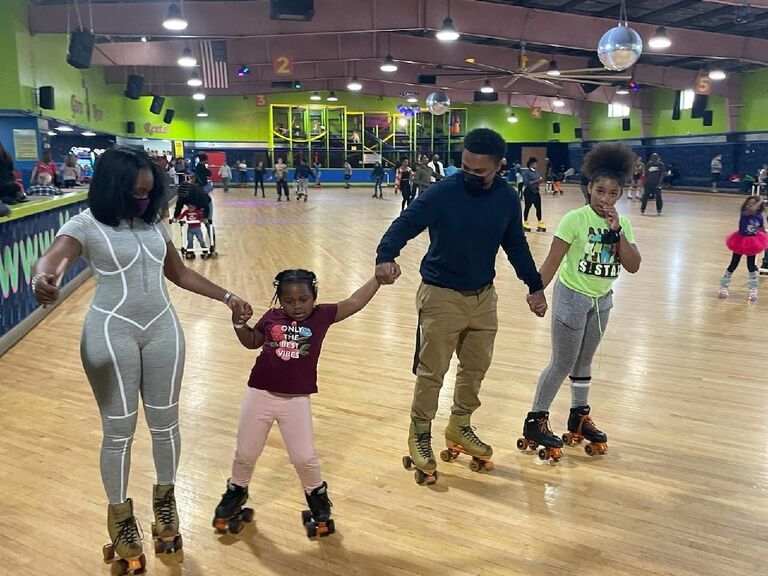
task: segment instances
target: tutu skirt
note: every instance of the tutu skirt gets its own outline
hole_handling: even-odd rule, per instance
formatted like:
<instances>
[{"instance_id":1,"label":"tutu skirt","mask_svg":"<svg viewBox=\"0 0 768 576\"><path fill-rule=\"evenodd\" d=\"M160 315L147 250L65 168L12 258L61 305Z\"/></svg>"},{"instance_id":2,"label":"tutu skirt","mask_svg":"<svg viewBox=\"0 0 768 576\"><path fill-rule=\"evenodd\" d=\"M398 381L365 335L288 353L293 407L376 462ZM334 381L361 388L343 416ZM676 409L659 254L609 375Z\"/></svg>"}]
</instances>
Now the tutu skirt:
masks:
<instances>
[{"instance_id":1,"label":"tutu skirt","mask_svg":"<svg viewBox=\"0 0 768 576\"><path fill-rule=\"evenodd\" d=\"M765 251L768 247L768 234L760 230L756 236L743 236L736 231L726 237L725 243L729 250L737 254L748 256L756 255Z\"/></svg>"}]
</instances>

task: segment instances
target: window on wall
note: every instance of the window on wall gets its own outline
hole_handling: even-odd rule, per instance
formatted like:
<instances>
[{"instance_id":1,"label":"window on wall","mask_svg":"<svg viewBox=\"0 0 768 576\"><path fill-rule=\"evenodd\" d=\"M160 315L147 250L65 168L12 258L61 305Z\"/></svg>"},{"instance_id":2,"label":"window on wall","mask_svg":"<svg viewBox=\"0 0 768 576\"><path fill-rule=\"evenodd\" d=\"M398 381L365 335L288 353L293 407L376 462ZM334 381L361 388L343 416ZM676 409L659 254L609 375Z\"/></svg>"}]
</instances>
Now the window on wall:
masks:
<instances>
[{"instance_id":1,"label":"window on wall","mask_svg":"<svg viewBox=\"0 0 768 576\"><path fill-rule=\"evenodd\" d=\"M620 103L610 103L608 110L608 117L612 118L619 117L630 117L630 109L629 105L624 104Z\"/></svg>"},{"instance_id":2,"label":"window on wall","mask_svg":"<svg viewBox=\"0 0 768 576\"><path fill-rule=\"evenodd\" d=\"M685 110L692 109L695 94L692 89L687 89L682 92L681 103L680 109Z\"/></svg>"}]
</instances>

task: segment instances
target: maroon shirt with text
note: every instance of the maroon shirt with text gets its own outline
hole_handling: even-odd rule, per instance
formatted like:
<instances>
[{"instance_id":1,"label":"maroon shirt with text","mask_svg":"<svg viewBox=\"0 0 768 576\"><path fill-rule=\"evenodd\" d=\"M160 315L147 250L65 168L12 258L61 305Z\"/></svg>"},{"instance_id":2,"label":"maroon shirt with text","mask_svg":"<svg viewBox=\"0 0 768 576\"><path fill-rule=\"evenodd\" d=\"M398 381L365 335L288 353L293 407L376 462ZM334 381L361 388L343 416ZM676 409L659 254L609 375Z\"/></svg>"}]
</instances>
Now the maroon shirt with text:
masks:
<instances>
[{"instance_id":1,"label":"maroon shirt with text","mask_svg":"<svg viewBox=\"0 0 768 576\"><path fill-rule=\"evenodd\" d=\"M298 322L287 315L283 309L270 309L257 323L255 329L265 336L264 344L251 373L248 386L280 394L292 394L301 395L317 393L317 366L323 340L330 326L334 323L337 312L337 304L322 304L317 306L311 315L305 320Z\"/></svg>"}]
</instances>

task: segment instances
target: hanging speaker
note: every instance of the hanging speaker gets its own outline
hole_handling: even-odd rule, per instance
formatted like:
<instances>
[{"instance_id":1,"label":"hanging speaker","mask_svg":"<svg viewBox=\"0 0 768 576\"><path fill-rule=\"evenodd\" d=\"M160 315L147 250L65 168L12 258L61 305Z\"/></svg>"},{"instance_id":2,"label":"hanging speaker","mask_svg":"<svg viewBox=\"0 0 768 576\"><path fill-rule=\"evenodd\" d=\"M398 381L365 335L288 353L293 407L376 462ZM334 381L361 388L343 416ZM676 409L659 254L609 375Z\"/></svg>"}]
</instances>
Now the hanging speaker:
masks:
<instances>
[{"instance_id":1,"label":"hanging speaker","mask_svg":"<svg viewBox=\"0 0 768 576\"><path fill-rule=\"evenodd\" d=\"M711 110L705 110L703 114L703 126L708 127L714 126L713 125L713 111Z\"/></svg>"},{"instance_id":2,"label":"hanging speaker","mask_svg":"<svg viewBox=\"0 0 768 576\"><path fill-rule=\"evenodd\" d=\"M474 97L473 102L494 102L498 101L498 93L494 91L495 92L489 93L484 93L480 91L474 91Z\"/></svg>"},{"instance_id":3,"label":"hanging speaker","mask_svg":"<svg viewBox=\"0 0 768 576\"><path fill-rule=\"evenodd\" d=\"M153 96L152 102L150 106L149 111L154 114L159 115L162 110L163 106L164 106L165 98L161 96Z\"/></svg>"},{"instance_id":4,"label":"hanging speaker","mask_svg":"<svg viewBox=\"0 0 768 576\"><path fill-rule=\"evenodd\" d=\"M419 74L417 80L418 84L432 85L436 85L437 81L437 75Z\"/></svg>"},{"instance_id":5,"label":"hanging speaker","mask_svg":"<svg viewBox=\"0 0 768 576\"><path fill-rule=\"evenodd\" d=\"M708 103L708 96L706 95L696 94L694 97L691 112L691 119L702 118L707 107Z\"/></svg>"},{"instance_id":6,"label":"hanging speaker","mask_svg":"<svg viewBox=\"0 0 768 576\"><path fill-rule=\"evenodd\" d=\"M631 125L630 118L622 118L622 131L630 131L631 129Z\"/></svg>"},{"instance_id":7,"label":"hanging speaker","mask_svg":"<svg viewBox=\"0 0 768 576\"><path fill-rule=\"evenodd\" d=\"M175 110L173 109L166 109L166 111L163 120L164 123L169 124L171 123L173 119L175 114Z\"/></svg>"},{"instance_id":8,"label":"hanging speaker","mask_svg":"<svg viewBox=\"0 0 768 576\"><path fill-rule=\"evenodd\" d=\"M314 0L270 0L270 19L277 20L308 21L312 20L315 12L314 7Z\"/></svg>"},{"instance_id":9,"label":"hanging speaker","mask_svg":"<svg viewBox=\"0 0 768 576\"><path fill-rule=\"evenodd\" d=\"M579 139L580 139L583 137L583 133L582 128L575 128L574 131L574 138Z\"/></svg>"},{"instance_id":10,"label":"hanging speaker","mask_svg":"<svg viewBox=\"0 0 768 576\"><path fill-rule=\"evenodd\" d=\"M55 106L54 90L54 86L41 86L39 89L39 96L38 101L39 107L45 109L49 110L53 110Z\"/></svg>"},{"instance_id":11,"label":"hanging speaker","mask_svg":"<svg viewBox=\"0 0 768 576\"><path fill-rule=\"evenodd\" d=\"M552 130L554 134L559 134L561 130L561 127L559 122L553 122L552 126Z\"/></svg>"},{"instance_id":12,"label":"hanging speaker","mask_svg":"<svg viewBox=\"0 0 768 576\"><path fill-rule=\"evenodd\" d=\"M672 114L672 120L679 120L681 117L681 109L682 91L678 89L675 93L675 97Z\"/></svg>"},{"instance_id":13,"label":"hanging speaker","mask_svg":"<svg viewBox=\"0 0 768 576\"><path fill-rule=\"evenodd\" d=\"M90 67L95 37L88 31L84 30L78 30L71 33L67 58L67 62L72 66L79 69L86 69Z\"/></svg>"},{"instance_id":14,"label":"hanging speaker","mask_svg":"<svg viewBox=\"0 0 768 576\"><path fill-rule=\"evenodd\" d=\"M127 121L126 124L126 133L130 134L134 134L135 132L135 122L131 121Z\"/></svg>"},{"instance_id":15,"label":"hanging speaker","mask_svg":"<svg viewBox=\"0 0 768 576\"><path fill-rule=\"evenodd\" d=\"M125 96L130 99L137 100L140 98L143 88L144 78L140 75L131 74L133 75L129 75L124 93Z\"/></svg>"}]
</instances>

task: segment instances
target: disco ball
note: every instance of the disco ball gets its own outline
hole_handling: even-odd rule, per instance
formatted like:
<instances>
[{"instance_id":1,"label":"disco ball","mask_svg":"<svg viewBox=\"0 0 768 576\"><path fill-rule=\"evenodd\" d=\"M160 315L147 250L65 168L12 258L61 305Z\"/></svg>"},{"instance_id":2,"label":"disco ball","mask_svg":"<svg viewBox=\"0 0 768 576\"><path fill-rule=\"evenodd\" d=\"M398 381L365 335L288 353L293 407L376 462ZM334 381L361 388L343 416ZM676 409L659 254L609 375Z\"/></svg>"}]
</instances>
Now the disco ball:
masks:
<instances>
[{"instance_id":1,"label":"disco ball","mask_svg":"<svg viewBox=\"0 0 768 576\"><path fill-rule=\"evenodd\" d=\"M448 111L451 104L449 97L442 91L430 93L426 100L426 108L434 115L441 115Z\"/></svg>"},{"instance_id":2,"label":"disco ball","mask_svg":"<svg viewBox=\"0 0 768 576\"><path fill-rule=\"evenodd\" d=\"M597 50L599 59L604 66L609 69L615 71L623 71L634 65L642 53L643 46L642 39L636 31L624 24L620 24L604 33L599 42Z\"/></svg>"}]
</instances>

